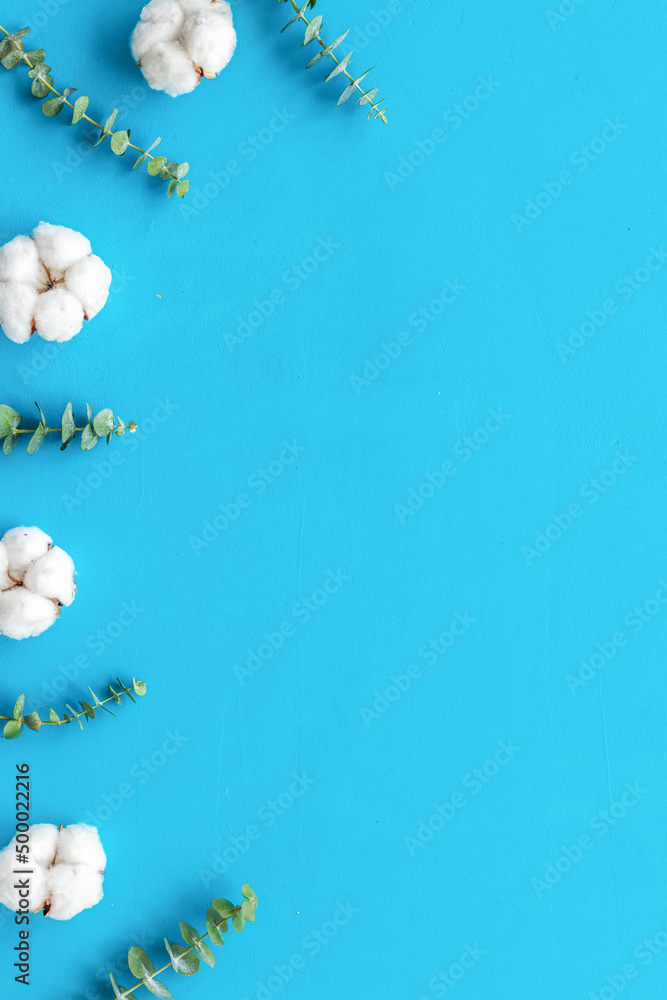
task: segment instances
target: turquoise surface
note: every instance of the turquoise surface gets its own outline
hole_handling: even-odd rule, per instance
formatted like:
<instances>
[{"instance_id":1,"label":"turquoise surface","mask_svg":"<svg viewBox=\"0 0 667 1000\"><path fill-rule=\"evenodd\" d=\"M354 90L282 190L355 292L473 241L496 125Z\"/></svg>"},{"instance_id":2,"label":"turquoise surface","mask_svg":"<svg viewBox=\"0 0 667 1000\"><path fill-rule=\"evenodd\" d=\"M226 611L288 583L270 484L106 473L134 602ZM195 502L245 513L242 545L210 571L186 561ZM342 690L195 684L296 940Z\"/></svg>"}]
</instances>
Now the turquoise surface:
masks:
<instances>
[{"instance_id":1,"label":"turquoise surface","mask_svg":"<svg viewBox=\"0 0 667 1000\"><path fill-rule=\"evenodd\" d=\"M388 124L366 122L362 108L335 105L341 86L307 63L296 26L281 34L290 6L262 0L234 4L239 50L221 77L176 100L148 90L126 47L141 4L5 0L0 21L9 31L32 23L31 45L44 47L57 84L78 86L102 119L115 107L140 146L161 135L164 155L191 163L186 201L167 200L165 186L102 147L90 152L83 127L44 119L22 69L0 73L0 103L4 135L2 243L45 220L82 230L115 273L109 303L80 336L62 348L0 340L0 399L29 416L37 399L53 422L69 399L78 413L109 406L140 430L87 453L49 443L32 459L18 450L0 463L2 530L37 523L76 559L77 600L42 638L0 642L2 713L8 714L18 693L61 710L119 677L147 681L146 698L86 726L30 733L0 747L0 840L12 837L15 764L30 762L33 822L96 822L108 856L104 901L67 923L32 919L31 995L39 1000L110 1000L109 968L127 985L121 956L137 942L163 965L163 936L177 941L179 918L200 928L212 897L237 898L245 880L259 893L258 921L217 952L217 966L189 979L167 970L163 982L181 1000L370 997L550 1000L659 997L667 968L664 759L667 556L665 549L665 2L512 3L319 0L327 38L349 29L356 63L387 98ZM13 1000L28 992L12 978L17 929L5 909L0 934L0 996Z\"/></svg>"}]
</instances>

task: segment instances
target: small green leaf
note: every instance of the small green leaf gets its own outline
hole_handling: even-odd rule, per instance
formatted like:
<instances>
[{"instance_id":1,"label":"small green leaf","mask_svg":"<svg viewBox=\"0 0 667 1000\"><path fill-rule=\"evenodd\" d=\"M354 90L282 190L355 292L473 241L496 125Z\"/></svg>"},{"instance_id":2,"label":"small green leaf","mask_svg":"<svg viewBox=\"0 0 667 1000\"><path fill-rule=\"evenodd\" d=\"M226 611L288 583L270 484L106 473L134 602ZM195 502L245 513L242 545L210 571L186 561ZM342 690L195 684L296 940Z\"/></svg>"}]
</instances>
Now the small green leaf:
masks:
<instances>
[{"instance_id":1,"label":"small green leaf","mask_svg":"<svg viewBox=\"0 0 667 1000\"><path fill-rule=\"evenodd\" d=\"M70 123L71 125L78 123L83 117L89 105L89 98L83 95L78 97L74 104L72 119Z\"/></svg>"},{"instance_id":2,"label":"small green leaf","mask_svg":"<svg viewBox=\"0 0 667 1000\"><path fill-rule=\"evenodd\" d=\"M206 942L201 940L194 945L194 950L199 957L207 964L211 967L214 967L215 963L215 958L210 948Z\"/></svg>"},{"instance_id":3,"label":"small green leaf","mask_svg":"<svg viewBox=\"0 0 667 1000\"><path fill-rule=\"evenodd\" d=\"M178 179L183 178L189 171L189 164L186 162L179 164L175 172Z\"/></svg>"},{"instance_id":4,"label":"small green leaf","mask_svg":"<svg viewBox=\"0 0 667 1000\"><path fill-rule=\"evenodd\" d=\"M95 711L89 703L85 701L79 701L82 707L87 718L91 720L95 718Z\"/></svg>"},{"instance_id":5,"label":"small green leaf","mask_svg":"<svg viewBox=\"0 0 667 1000\"><path fill-rule=\"evenodd\" d=\"M177 195L182 198L184 197L188 190L190 184L190 180L182 180L178 182L176 189Z\"/></svg>"},{"instance_id":6,"label":"small green leaf","mask_svg":"<svg viewBox=\"0 0 667 1000\"><path fill-rule=\"evenodd\" d=\"M24 722L30 729L34 731L38 731L41 727L42 721L37 711L35 711L24 717Z\"/></svg>"},{"instance_id":7,"label":"small green leaf","mask_svg":"<svg viewBox=\"0 0 667 1000\"><path fill-rule=\"evenodd\" d=\"M167 197L171 198L178 183L176 179L172 179L168 186Z\"/></svg>"},{"instance_id":8,"label":"small green leaf","mask_svg":"<svg viewBox=\"0 0 667 1000\"><path fill-rule=\"evenodd\" d=\"M13 710L13 716L15 720L21 720L25 704L25 696L22 692L18 697Z\"/></svg>"},{"instance_id":9,"label":"small green leaf","mask_svg":"<svg viewBox=\"0 0 667 1000\"><path fill-rule=\"evenodd\" d=\"M355 80L348 86L345 89L338 100L337 104L340 105L349 99L354 93L358 85L372 70L367 71Z\"/></svg>"},{"instance_id":10,"label":"small green leaf","mask_svg":"<svg viewBox=\"0 0 667 1000\"><path fill-rule=\"evenodd\" d=\"M5 724L2 736L7 739L15 739L20 735L22 728L22 723L15 720L10 720Z\"/></svg>"},{"instance_id":11,"label":"small green leaf","mask_svg":"<svg viewBox=\"0 0 667 1000\"><path fill-rule=\"evenodd\" d=\"M350 29L348 29L330 44L320 51L307 63L306 68L310 68L314 65L321 59L331 54L336 47L345 39Z\"/></svg>"},{"instance_id":12,"label":"small green leaf","mask_svg":"<svg viewBox=\"0 0 667 1000\"><path fill-rule=\"evenodd\" d=\"M23 418L18 412L5 404L0 404L0 439L1 439L12 433L15 429L19 427Z\"/></svg>"},{"instance_id":13,"label":"small green leaf","mask_svg":"<svg viewBox=\"0 0 667 1000\"><path fill-rule=\"evenodd\" d=\"M377 96L379 92L379 88L374 88L367 92L362 95L359 99L358 103L361 105L372 102Z\"/></svg>"},{"instance_id":14,"label":"small green leaf","mask_svg":"<svg viewBox=\"0 0 667 1000\"><path fill-rule=\"evenodd\" d=\"M105 408L98 413L94 418L93 423L93 427L95 432L99 437L103 437L111 433L114 427L114 415L111 409Z\"/></svg>"},{"instance_id":15,"label":"small green leaf","mask_svg":"<svg viewBox=\"0 0 667 1000\"><path fill-rule=\"evenodd\" d=\"M303 47L310 43L318 34L323 20L322 15L317 15L308 25L306 29L302 46Z\"/></svg>"},{"instance_id":16,"label":"small green leaf","mask_svg":"<svg viewBox=\"0 0 667 1000\"><path fill-rule=\"evenodd\" d=\"M224 939L217 925L218 915L212 907L207 910L206 927L212 944L219 946L224 946Z\"/></svg>"},{"instance_id":17,"label":"small green leaf","mask_svg":"<svg viewBox=\"0 0 667 1000\"><path fill-rule=\"evenodd\" d=\"M12 41L19 40L23 38L28 35L31 29L27 26L26 28L20 29L7 35L6 37L6 41Z\"/></svg>"},{"instance_id":18,"label":"small green leaf","mask_svg":"<svg viewBox=\"0 0 667 1000\"><path fill-rule=\"evenodd\" d=\"M19 442L20 438L20 434L14 433L8 436L4 439L3 446L3 454L7 456L11 454Z\"/></svg>"},{"instance_id":19,"label":"small green leaf","mask_svg":"<svg viewBox=\"0 0 667 1000\"><path fill-rule=\"evenodd\" d=\"M144 979L144 984L149 991L159 998L165 998L165 1000L173 1000L173 996L170 992L162 983L157 980L148 977Z\"/></svg>"},{"instance_id":20,"label":"small green leaf","mask_svg":"<svg viewBox=\"0 0 667 1000\"><path fill-rule=\"evenodd\" d=\"M47 435L47 431L41 423L40 423L34 433L31 437L28 444L27 451L28 455L33 455L42 447Z\"/></svg>"},{"instance_id":21,"label":"small green leaf","mask_svg":"<svg viewBox=\"0 0 667 1000\"><path fill-rule=\"evenodd\" d=\"M257 896L256 894L249 884L246 883L242 885L241 891L244 898L253 902L256 907L257 903Z\"/></svg>"},{"instance_id":22,"label":"small green leaf","mask_svg":"<svg viewBox=\"0 0 667 1000\"><path fill-rule=\"evenodd\" d=\"M71 402L69 402L66 407L61 420L62 428L61 435L63 447L66 447L74 436L75 432L75 424Z\"/></svg>"},{"instance_id":23,"label":"small green leaf","mask_svg":"<svg viewBox=\"0 0 667 1000\"><path fill-rule=\"evenodd\" d=\"M25 57L29 60L33 67L34 67L44 62L45 57L45 53L44 49L37 49L25 52Z\"/></svg>"},{"instance_id":24,"label":"small green leaf","mask_svg":"<svg viewBox=\"0 0 667 1000\"><path fill-rule=\"evenodd\" d=\"M241 908L241 912L245 920L248 921L254 922L255 918L255 906L251 900L247 899L243 901Z\"/></svg>"},{"instance_id":25,"label":"small green leaf","mask_svg":"<svg viewBox=\"0 0 667 1000\"><path fill-rule=\"evenodd\" d=\"M152 157L149 161L147 169L149 175L153 176L157 176L167 162L167 157Z\"/></svg>"},{"instance_id":26,"label":"small green leaf","mask_svg":"<svg viewBox=\"0 0 667 1000\"><path fill-rule=\"evenodd\" d=\"M130 140L129 132L126 130L121 130L111 134L110 144L112 151L117 155L123 155L128 147Z\"/></svg>"},{"instance_id":27,"label":"small green leaf","mask_svg":"<svg viewBox=\"0 0 667 1000\"><path fill-rule=\"evenodd\" d=\"M53 708L50 707L49 718L52 723L60 724L61 721L60 718Z\"/></svg>"},{"instance_id":28,"label":"small green leaf","mask_svg":"<svg viewBox=\"0 0 667 1000\"><path fill-rule=\"evenodd\" d=\"M117 704L122 704L121 698L119 696L115 691L111 685L108 685L108 689L114 700Z\"/></svg>"},{"instance_id":29,"label":"small green leaf","mask_svg":"<svg viewBox=\"0 0 667 1000\"><path fill-rule=\"evenodd\" d=\"M170 944L166 938L164 940L166 949L168 953L173 967L176 972L187 976L195 974L199 971L200 965L200 959L191 951L178 944Z\"/></svg>"},{"instance_id":30,"label":"small green leaf","mask_svg":"<svg viewBox=\"0 0 667 1000\"><path fill-rule=\"evenodd\" d=\"M94 431L93 423L88 423L82 432L81 441L81 449L85 451L90 450L97 444L98 438Z\"/></svg>"},{"instance_id":31,"label":"small green leaf","mask_svg":"<svg viewBox=\"0 0 667 1000\"><path fill-rule=\"evenodd\" d=\"M4 68L10 70L17 67L23 60L23 47L19 41L0 61Z\"/></svg>"},{"instance_id":32,"label":"small green leaf","mask_svg":"<svg viewBox=\"0 0 667 1000\"><path fill-rule=\"evenodd\" d=\"M138 696L142 696L146 694L146 683L142 681L138 681L133 677L133 687L134 691Z\"/></svg>"},{"instance_id":33,"label":"small green leaf","mask_svg":"<svg viewBox=\"0 0 667 1000\"><path fill-rule=\"evenodd\" d=\"M119 986L112 972L110 974L110 978L115 997L119 1000L136 1000L135 993L128 993L124 987L119 987Z\"/></svg>"},{"instance_id":34,"label":"small green leaf","mask_svg":"<svg viewBox=\"0 0 667 1000\"><path fill-rule=\"evenodd\" d=\"M218 913L221 918L226 919L232 917L236 910L236 906L228 900L223 898L213 899L212 906Z\"/></svg>"},{"instance_id":35,"label":"small green leaf","mask_svg":"<svg viewBox=\"0 0 667 1000\"><path fill-rule=\"evenodd\" d=\"M325 82L329 81L346 69L353 56L353 52L351 52L346 55L332 71L324 78Z\"/></svg>"},{"instance_id":36,"label":"small green leaf","mask_svg":"<svg viewBox=\"0 0 667 1000\"><path fill-rule=\"evenodd\" d=\"M143 979L152 976L155 972L155 968L151 960L145 951L138 946L134 946L129 949L127 962L130 972L138 979Z\"/></svg>"},{"instance_id":37,"label":"small green leaf","mask_svg":"<svg viewBox=\"0 0 667 1000\"><path fill-rule=\"evenodd\" d=\"M242 931L245 924L245 919L241 911L237 911L234 915L232 919L232 925L235 930L240 933Z\"/></svg>"},{"instance_id":38,"label":"small green leaf","mask_svg":"<svg viewBox=\"0 0 667 1000\"><path fill-rule=\"evenodd\" d=\"M189 946L193 946L199 942L200 937L195 928L185 922L179 921L179 927L184 940Z\"/></svg>"},{"instance_id":39,"label":"small green leaf","mask_svg":"<svg viewBox=\"0 0 667 1000\"><path fill-rule=\"evenodd\" d=\"M63 92L62 96L64 97L62 98L69 99L70 95L79 89L75 87L66 87Z\"/></svg>"},{"instance_id":40,"label":"small green leaf","mask_svg":"<svg viewBox=\"0 0 667 1000\"><path fill-rule=\"evenodd\" d=\"M40 417L41 422L44 428L48 431L49 428L47 420L39 404L35 400L35 405L38 410Z\"/></svg>"},{"instance_id":41,"label":"small green leaf","mask_svg":"<svg viewBox=\"0 0 667 1000\"><path fill-rule=\"evenodd\" d=\"M54 117L60 113L64 105L64 97L56 97L47 101L42 104L42 111L45 116L50 117Z\"/></svg>"},{"instance_id":42,"label":"small green leaf","mask_svg":"<svg viewBox=\"0 0 667 1000\"><path fill-rule=\"evenodd\" d=\"M132 168L133 170L137 168L142 165L145 160L147 156L147 153L142 153L137 159L134 164Z\"/></svg>"}]
</instances>

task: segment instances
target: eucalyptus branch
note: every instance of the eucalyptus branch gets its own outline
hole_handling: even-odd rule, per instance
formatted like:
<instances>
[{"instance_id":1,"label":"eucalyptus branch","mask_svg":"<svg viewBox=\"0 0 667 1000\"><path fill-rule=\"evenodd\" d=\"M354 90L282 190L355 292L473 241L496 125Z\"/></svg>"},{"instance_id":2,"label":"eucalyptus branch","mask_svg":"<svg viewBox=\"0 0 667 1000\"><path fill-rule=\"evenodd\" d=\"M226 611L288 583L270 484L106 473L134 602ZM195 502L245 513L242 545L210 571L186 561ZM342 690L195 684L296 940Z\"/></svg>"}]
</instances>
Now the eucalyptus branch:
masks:
<instances>
[{"instance_id":1,"label":"eucalyptus branch","mask_svg":"<svg viewBox=\"0 0 667 1000\"><path fill-rule=\"evenodd\" d=\"M51 67L44 62L45 54L44 49L36 49L25 52L22 39L29 33L30 27L11 33L0 24L0 32L5 36L0 45L0 63L7 69L13 69L22 62L28 66L28 77L32 80L31 91L34 96L41 99L50 94L56 95L42 104L42 111L46 117L55 117L66 106L73 110L71 125L83 120L100 130L100 135L93 148L110 136L110 146L113 153L121 157L129 148L141 153L131 169L139 167L148 158L147 170L149 175L170 181L167 191L169 198L175 193L184 198L189 186L189 180L183 180L189 169L189 164L169 161L165 157L149 155L162 139L158 137L146 150L130 141L131 130L127 129L111 132L118 110L114 109L103 126L85 113L90 102L87 96L79 96L73 104L68 98L79 88L67 87L61 92L54 87L50 73Z\"/></svg>"},{"instance_id":2,"label":"eucalyptus branch","mask_svg":"<svg viewBox=\"0 0 667 1000\"><path fill-rule=\"evenodd\" d=\"M100 700L93 690L89 687L93 700L93 705L86 701L80 701L83 711L79 712L70 705L66 704L68 710L61 719L53 708L49 708L49 720L42 720L37 711L24 716L25 698L23 692L17 699L12 716L0 715L0 720L7 720L1 735L7 739L14 739L21 735L24 725L34 731L38 731L43 726L58 726L67 724L76 720L83 731L82 719L93 720L96 716L95 709L100 708L112 715L116 714L105 706L110 701L121 704L121 695L125 694L134 703L133 693L142 697L146 692L146 683L133 678L132 689L126 687L120 679L115 678L120 686L119 692L108 684L109 696Z\"/></svg>"},{"instance_id":3,"label":"eucalyptus branch","mask_svg":"<svg viewBox=\"0 0 667 1000\"><path fill-rule=\"evenodd\" d=\"M39 404L35 402L41 418L40 422L36 428L21 428L23 416L6 404L0 404L0 440L4 439L2 450L4 455L10 455L18 443L21 435L31 434L26 450L29 455L35 454L41 447L49 434L58 432L61 436L61 451L65 450L74 438L77 432L81 432L81 449L85 451L92 449L97 443L100 437L106 437L109 444L113 435L123 436L126 429L133 434L138 426L132 419L127 426L120 417L115 418L112 410L105 408L94 416L90 404L86 404L87 412L87 423L82 427L76 427L71 402L67 406L63 414L60 427L50 427Z\"/></svg>"},{"instance_id":4,"label":"eucalyptus branch","mask_svg":"<svg viewBox=\"0 0 667 1000\"><path fill-rule=\"evenodd\" d=\"M130 972L138 981L128 988L119 986L112 972L110 980L117 1000L134 999L134 991L143 985L157 997L173 1000L171 992L155 978L171 966L176 972L189 976L199 972L200 959L213 968L215 964L215 957L206 941L208 937L212 945L223 946L225 942L222 936L228 929L228 921L231 917L232 926L239 934L247 921L254 921L258 897L247 883L242 887L243 903L237 906L225 899L215 899L206 912L206 933L200 936L196 929L189 924L179 921L179 927L187 948L177 944L171 944L165 937L164 942L170 961L157 969L146 952L138 946L130 947L128 954L128 964Z\"/></svg>"},{"instance_id":5,"label":"eucalyptus branch","mask_svg":"<svg viewBox=\"0 0 667 1000\"><path fill-rule=\"evenodd\" d=\"M295 0L289 0L296 13L282 30L286 30L293 22L300 21L306 25L303 47L309 44L314 39L318 41L322 49L305 67L310 68L323 58L328 57L337 65L325 78L326 83L342 72L350 82L337 101L338 105L343 104L358 91L360 95L356 103L361 105L370 104L370 109L367 117L367 121L373 117L387 123L386 109L380 107L384 99L376 101L378 89L374 88L366 92L360 84L371 71L370 69L356 78L349 73L347 67L353 58L353 52L349 53L339 61L333 51L347 36L349 29L328 45L319 34L323 19L320 14L310 20L306 17L305 10L314 8L317 0L307 0L300 8ZM278 2L287 2L287 0L278 0Z\"/></svg>"}]
</instances>

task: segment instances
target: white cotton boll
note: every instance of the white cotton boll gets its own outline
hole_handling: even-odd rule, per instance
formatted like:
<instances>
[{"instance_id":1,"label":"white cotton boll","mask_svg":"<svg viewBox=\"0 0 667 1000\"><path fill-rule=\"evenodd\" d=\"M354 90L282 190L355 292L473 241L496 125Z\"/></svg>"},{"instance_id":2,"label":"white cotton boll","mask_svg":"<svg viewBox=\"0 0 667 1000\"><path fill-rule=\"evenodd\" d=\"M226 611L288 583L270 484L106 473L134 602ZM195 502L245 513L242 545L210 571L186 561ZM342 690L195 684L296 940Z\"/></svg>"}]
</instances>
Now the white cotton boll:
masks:
<instances>
[{"instance_id":1,"label":"white cotton boll","mask_svg":"<svg viewBox=\"0 0 667 1000\"><path fill-rule=\"evenodd\" d=\"M91 254L78 261L69 267L65 274L65 288L75 296L82 306L86 318L91 319L99 312L106 303L112 278L111 271L98 256Z\"/></svg>"},{"instance_id":2,"label":"white cotton boll","mask_svg":"<svg viewBox=\"0 0 667 1000\"><path fill-rule=\"evenodd\" d=\"M37 527L18 526L7 531L1 540L8 556L9 573L18 582L22 581L26 570L30 564L47 553L52 543L52 539L47 534Z\"/></svg>"},{"instance_id":3,"label":"white cotton boll","mask_svg":"<svg viewBox=\"0 0 667 1000\"><path fill-rule=\"evenodd\" d=\"M53 546L44 556L32 563L26 572L23 581L24 587L33 592L67 607L71 605L75 597L76 587L74 580L75 569L73 561L65 551L57 546Z\"/></svg>"},{"instance_id":4,"label":"white cotton boll","mask_svg":"<svg viewBox=\"0 0 667 1000\"><path fill-rule=\"evenodd\" d=\"M158 21L171 24L176 29L180 28L184 19L184 15L181 0L151 0L148 4L144 6L139 17L143 21Z\"/></svg>"},{"instance_id":5,"label":"white cotton boll","mask_svg":"<svg viewBox=\"0 0 667 1000\"><path fill-rule=\"evenodd\" d=\"M60 277L71 264L92 252L90 241L80 233L63 226L41 222L33 231L33 238L36 244L40 259L55 278L54 271Z\"/></svg>"},{"instance_id":6,"label":"white cotton boll","mask_svg":"<svg viewBox=\"0 0 667 1000\"><path fill-rule=\"evenodd\" d=\"M35 287L26 284L15 282L0 282L0 325L9 339L16 343L24 343L28 341L34 332L33 325L34 312L38 297L38 293Z\"/></svg>"},{"instance_id":7,"label":"white cotton boll","mask_svg":"<svg viewBox=\"0 0 667 1000\"><path fill-rule=\"evenodd\" d=\"M71 825L60 831L57 847L56 864L72 865L85 864L95 871L103 871L106 866L106 856L96 827L83 823Z\"/></svg>"},{"instance_id":8,"label":"white cotton boll","mask_svg":"<svg viewBox=\"0 0 667 1000\"><path fill-rule=\"evenodd\" d=\"M15 584L8 573L9 565L9 558L6 546L0 540L0 592L8 589L14 586Z\"/></svg>"},{"instance_id":9,"label":"white cotton boll","mask_svg":"<svg viewBox=\"0 0 667 1000\"><path fill-rule=\"evenodd\" d=\"M29 829L30 857L33 865L37 867L49 867L55 860L59 836L58 828L52 824L35 824Z\"/></svg>"},{"instance_id":10,"label":"white cotton boll","mask_svg":"<svg viewBox=\"0 0 667 1000\"><path fill-rule=\"evenodd\" d=\"M202 68L207 75L217 75L229 62L235 50L237 37L233 26L229 4L209 5L208 9L192 15L186 20L182 33L182 40L189 57L195 65Z\"/></svg>"},{"instance_id":11,"label":"white cotton boll","mask_svg":"<svg viewBox=\"0 0 667 1000\"><path fill-rule=\"evenodd\" d=\"M35 242L30 236L19 235L0 248L0 281L20 282L36 286L42 281L44 274Z\"/></svg>"},{"instance_id":12,"label":"white cotton boll","mask_svg":"<svg viewBox=\"0 0 667 1000\"><path fill-rule=\"evenodd\" d=\"M51 824L39 824L29 828L28 832L30 881L30 911L44 909L47 916L57 920L66 920L95 905L103 898L103 871L106 860L97 829L86 824L75 824L60 830ZM19 909L16 869L16 837L0 853L0 902L12 910Z\"/></svg>"},{"instance_id":13,"label":"white cotton boll","mask_svg":"<svg viewBox=\"0 0 667 1000\"><path fill-rule=\"evenodd\" d=\"M40 635L51 626L59 614L59 610L51 600L34 593L21 586L17 586L12 589L0 592L0 634L15 640L21 640Z\"/></svg>"},{"instance_id":14,"label":"white cotton boll","mask_svg":"<svg viewBox=\"0 0 667 1000\"><path fill-rule=\"evenodd\" d=\"M144 57L141 64L141 68L147 82L152 89L161 90L174 97L191 91L199 84L200 77L182 46L179 42L166 42L155 45Z\"/></svg>"},{"instance_id":15,"label":"white cotton boll","mask_svg":"<svg viewBox=\"0 0 667 1000\"><path fill-rule=\"evenodd\" d=\"M103 898L103 875L90 869L87 865L57 865L49 872L48 885L50 904L48 916L57 920L68 920L82 911L95 905Z\"/></svg>"},{"instance_id":16,"label":"white cotton boll","mask_svg":"<svg viewBox=\"0 0 667 1000\"><path fill-rule=\"evenodd\" d=\"M36 328L42 338L49 341L64 342L69 340L81 330L85 318L82 304L72 293L61 287L57 287L49 290L38 296L35 308L34 318Z\"/></svg>"}]
</instances>

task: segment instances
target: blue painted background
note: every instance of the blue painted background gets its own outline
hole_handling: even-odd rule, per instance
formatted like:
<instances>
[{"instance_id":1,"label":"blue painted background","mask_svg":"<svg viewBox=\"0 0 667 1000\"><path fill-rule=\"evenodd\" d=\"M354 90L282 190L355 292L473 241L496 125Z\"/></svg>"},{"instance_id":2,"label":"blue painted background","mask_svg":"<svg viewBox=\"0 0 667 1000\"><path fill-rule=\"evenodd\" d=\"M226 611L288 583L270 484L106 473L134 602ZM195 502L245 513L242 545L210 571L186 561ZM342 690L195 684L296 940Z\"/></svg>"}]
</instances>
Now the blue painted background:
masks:
<instances>
[{"instance_id":1,"label":"blue painted background","mask_svg":"<svg viewBox=\"0 0 667 1000\"><path fill-rule=\"evenodd\" d=\"M289 6L256 0L236 4L237 54L221 78L176 101L147 89L126 48L140 4L122 0L95 11L81 0L8 1L1 20L10 31L30 22L59 83L81 87L99 117L118 107L140 145L162 135L165 155L190 162L192 187L183 205L167 201L164 187L102 148L88 154L81 128L43 119L22 70L2 74L3 168L3 242L44 219L82 230L115 274L109 305L63 350L0 341L1 399L27 414L35 398L55 417L67 401L112 407L141 431L88 454L47 445L34 459L18 452L1 463L2 529L37 523L75 558L80 588L75 603L45 636L25 643L1 641L3 707L20 692L61 706L120 676L147 680L146 699L79 730L43 731L1 748L2 843L12 836L13 765L31 762L34 822L96 821L109 857L103 903L67 924L33 921L33 996L58 1000L109 998L106 975L131 943L142 943L162 965L162 936L177 939L177 918L199 925L213 896L236 897L247 879L260 895L259 920L193 979L162 977L178 999L365 998L657 997L667 969L664 742L667 558L664 541L665 70L665 2L488 4L423 0L319 3L329 37L351 27L359 65L388 98L389 125L367 124L360 108L334 106L341 88L309 70L296 27L280 36ZM7 913L0 935L1 996L23 997L11 976L14 932Z\"/></svg>"}]
</instances>

